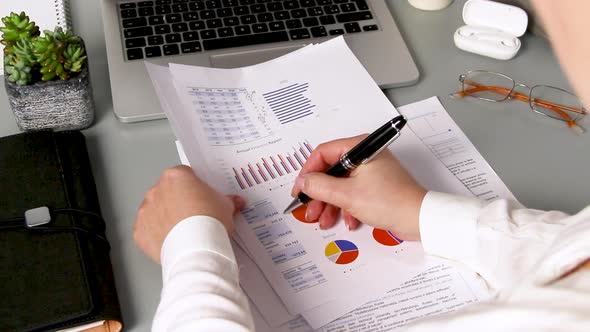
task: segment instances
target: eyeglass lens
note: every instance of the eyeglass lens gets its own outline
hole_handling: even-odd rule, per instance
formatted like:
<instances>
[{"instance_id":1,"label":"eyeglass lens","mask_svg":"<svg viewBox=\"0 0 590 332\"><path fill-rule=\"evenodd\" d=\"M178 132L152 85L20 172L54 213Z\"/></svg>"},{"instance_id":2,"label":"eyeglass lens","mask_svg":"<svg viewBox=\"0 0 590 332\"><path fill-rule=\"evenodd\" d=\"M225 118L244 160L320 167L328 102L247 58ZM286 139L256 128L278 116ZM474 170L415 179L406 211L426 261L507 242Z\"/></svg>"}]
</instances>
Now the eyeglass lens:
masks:
<instances>
[{"instance_id":1,"label":"eyeglass lens","mask_svg":"<svg viewBox=\"0 0 590 332\"><path fill-rule=\"evenodd\" d=\"M482 71L473 71L466 74L463 79L463 91L470 96L485 100L494 101L502 101L508 98L516 83L510 78L501 74Z\"/></svg>"},{"instance_id":2,"label":"eyeglass lens","mask_svg":"<svg viewBox=\"0 0 590 332\"><path fill-rule=\"evenodd\" d=\"M536 86L531 89L530 98L529 102L531 107L535 112L557 119L567 121L568 116L573 121L580 119L583 115L574 110L582 110L583 107L579 99L574 95L564 90L548 86L541 86Z\"/></svg>"}]
</instances>

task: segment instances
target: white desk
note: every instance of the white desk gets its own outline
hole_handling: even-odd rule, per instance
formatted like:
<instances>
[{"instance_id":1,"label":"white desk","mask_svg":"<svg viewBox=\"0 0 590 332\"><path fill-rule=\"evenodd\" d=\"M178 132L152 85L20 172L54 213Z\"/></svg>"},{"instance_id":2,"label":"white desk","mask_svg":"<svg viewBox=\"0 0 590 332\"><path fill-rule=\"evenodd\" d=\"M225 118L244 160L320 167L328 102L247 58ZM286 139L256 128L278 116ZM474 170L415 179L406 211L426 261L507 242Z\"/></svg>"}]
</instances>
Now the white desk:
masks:
<instances>
[{"instance_id":1,"label":"white desk","mask_svg":"<svg viewBox=\"0 0 590 332\"><path fill-rule=\"evenodd\" d=\"M588 186L590 182L590 132L578 138L568 131L564 124L535 115L525 103L513 101L502 104L479 102L475 100L452 101L447 95L459 88L458 75L469 69L489 69L509 74L516 80L530 85L545 84L569 88L547 41L527 34L523 39L523 48L515 59L508 61L498 61L463 52L453 47L452 36L454 30L462 24L461 15L462 1L456 1L448 8L439 12L424 12L410 7L405 0L390 0L394 15L421 72L421 80L414 86L385 91L395 105L402 105L435 95L439 97L451 115L520 201L533 208L562 210L573 213L590 202ZM91 75L98 114L95 125L85 132L104 217L107 222L107 234L112 246L112 257L117 285L127 331L148 331L158 302L161 285L160 268L147 259L133 244L132 233L135 212L146 190L156 181L163 170L179 162L173 142L174 137L166 119L132 124L120 124L113 115L99 5L99 1L71 1L76 32L85 39L90 57ZM0 137L18 132L3 89L0 89ZM586 128L590 130L590 121L586 120Z\"/></svg>"}]
</instances>

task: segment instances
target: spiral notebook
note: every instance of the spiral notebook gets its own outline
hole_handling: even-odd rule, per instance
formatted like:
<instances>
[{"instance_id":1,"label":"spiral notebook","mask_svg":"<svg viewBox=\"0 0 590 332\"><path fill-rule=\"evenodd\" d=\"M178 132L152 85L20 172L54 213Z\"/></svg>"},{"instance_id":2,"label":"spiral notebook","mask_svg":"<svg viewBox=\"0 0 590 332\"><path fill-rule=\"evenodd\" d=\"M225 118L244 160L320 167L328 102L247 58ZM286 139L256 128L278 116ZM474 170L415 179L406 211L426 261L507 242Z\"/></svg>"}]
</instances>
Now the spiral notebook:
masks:
<instances>
[{"instance_id":1,"label":"spiral notebook","mask_svg":"<svg viewBox=\"0 0 590 332\"><path fill-rule=\"evenodd\" d=\"M41 31L46 30L53 30L56 26L60 26L64 29L71 29L71 23L69 5L69 0L0 0L0 17L8 16L12 12L19 13L23 11L39 26ZM3 61L0 61L0 75L3 75ZM3 45L0 45L0 51L3 51Z\"/></svg>"}]
</instances>

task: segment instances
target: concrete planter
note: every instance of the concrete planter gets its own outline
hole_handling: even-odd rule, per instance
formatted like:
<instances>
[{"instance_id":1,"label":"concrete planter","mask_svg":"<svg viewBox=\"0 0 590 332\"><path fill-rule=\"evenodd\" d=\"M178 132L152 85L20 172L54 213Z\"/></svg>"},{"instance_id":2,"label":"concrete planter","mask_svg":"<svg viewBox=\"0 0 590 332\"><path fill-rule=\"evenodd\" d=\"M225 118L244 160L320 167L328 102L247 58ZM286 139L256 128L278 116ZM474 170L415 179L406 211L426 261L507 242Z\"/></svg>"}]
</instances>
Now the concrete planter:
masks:
<instances>
[{"instance_id":1,"label":"concrete planter","mask_svg":"<svg viewBox=\"0 0 590 332\"><path fill-rule=\"evenodd\" d=\"M29 131L45 129L59 130L75 130L87 128L92 125L95 115L93 96L89 78L88 66L86 66L79 75L65 81L60 80L38 83L26 86L20 86L8 81L5 74L5 85L9 101L18 126L22 131Z\"/></svg>"}]
</instances>

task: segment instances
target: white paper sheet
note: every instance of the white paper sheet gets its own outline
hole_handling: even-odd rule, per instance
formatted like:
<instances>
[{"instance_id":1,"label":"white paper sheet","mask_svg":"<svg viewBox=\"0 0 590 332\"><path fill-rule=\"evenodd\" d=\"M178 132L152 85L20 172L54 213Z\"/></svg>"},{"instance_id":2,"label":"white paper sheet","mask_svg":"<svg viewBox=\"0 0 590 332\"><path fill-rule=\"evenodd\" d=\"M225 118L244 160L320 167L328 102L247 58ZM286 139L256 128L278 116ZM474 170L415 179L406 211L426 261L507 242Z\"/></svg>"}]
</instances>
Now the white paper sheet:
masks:
<instances>
[{"instance_id":1,"label":"white paper sheet","mask_svg":"<svg viewBox=\"0 0 590 332\"><path fill-rule=\"evenodd\" d=\"M514 196L471 142L451 118L436 96L428 99L401 107L399 111L407 117L411 128L422 141L447 167L475 196L482 200L489 201L500 198L516 200Z\"/></svg>"},{"instance_id":2,"label":"white paper sheet","mask_svg":"<svg viewBox=\"0 0 590 332\"><path fill-rule=\"evenodd\" d=\"M437 263L425 258L419 243L406 242L390 247L379 244L374 237L372 228L365 226L358 231L348 232L342 223L327 231L318 230L317 225L300 222L291 216L284 216L278 212L290 201L289 191L298 169L315 145L328 140L370 132L398 113L390 104L340 38L318 46L308 47L268 63L236 70L224 70L173 65L169 68L147 65L161 101L179 139L188 143L187 158L212 185L223 192L240 194L249 201L249 206L242 211L243 220L237 223L237 235L235 239L257 263L241 264L241 271L251 279L262 269L269 283L260 278L244 287L269 324L273 327L301 312L311 325L317 328L373 299ZM422 127L418 113L413 110L409 127L420 133L422 141L408 128L404 129L401 138L390 147L418 181L430 189L467 195L471 194L440 161L456 166L436 148L437 141L432 139ZM362 252L348 264L336 264L324 255L324 250L335 240L353 242L350 251ZM286 94L293 98L278 103L300 103L299 111L285 118L285 111L277 110L277 100L284 99ZM267 301L256 290L261 287L275 291L280 297ZM452 121L439 122L442 127L454 125ZM289 312L281 312L280 303L284 303ZM358 110L371 110L360 116ZM477 157L474 147L470 152ZM487 178L493 180L493 171ZM356 82L352 86L347 80Z\"/></svg>"},{"instance_id":3,"label":"white paper sheet","mask_svg":"<svg viewBox=\"0 0 590 332\"><path fill-rule=\"evenodd\" d=\"M233 237L236 243L232 243L240 271L240 284L251 300L251 305L257 328L257 332L268 331L300 332L313 330L306 320L299 316L290 315L258 267L243 249L244 245L238 235ZM367 312L382 315L375 307L376 302L383 303L383 307L391 307L394 301L403 302L407 292L409 283L405 281L404 285L388 292L386 296L365 304L357 310L345 316L345 320L340 319L334 320L342 315L356 309L359 305L341 304L337 301L325 304L305 313L306 318L317 327L323 326L328 323L334 321L326 326L336 326L340 328L346 321L346 326L356 326L352 317L356 317L359 309L366 313L361 315L363 320L369 319ZM464 287L480 289L477 283L470 285L460 278L455 267L443 264L441 260L433 259L433 267L424 268L431 276L436 271L444 270L453 277L445 278L445 284L449 290ZM176 144L181 162L190 166L180 143L177 140ZM421 287L438 287L439 281L431 283L426 278L421 278ZM463 297L464 292L459 294L454 293L457 301L472 302L472 297ZM466 193L454 185L447 187L448 191L459 191L459 195ZM437 159L435 158L429 163L437 165ZM445 186L441 182L438 186ZM378 320L383 321L383 316ZM428 273L424 271L421 275ZM367 311L366 308L373 308Z\"/></svg>"},{"instance_id":4,"label":"white paper sheet","mask_svg":"<svg viewBox=\"0 0 590 332\"><path fill-rule=\"evenodd\" d=\"M236 223L236 230L246 247L290 312L296 314L333 300L338 300L357 305L359 299L369 299L389 288L390 278L374 279L385 266L395 265L400 282L419 272L416 263L424 259L417 243L405 243L395 252L375 241L370 227L351 233L341 224L328 231L319 230L316 224L305 223L279 213L291 200L289 192L298 169L316 144L337 138L370 132L398 114L341 38L302 50L264 64L233 70L229 70L170 65L171 78L164 79L160 76L166 69L148 65L159 95L168 106L167 117L174 118L173 125L191 164L204 164L199 174L205 174L208 182L222 192L241 194L250 205L242 211L243 220ZM408 129L395 144L404 151L412 150L412 146L421 146L420 141ZM350 290L350 299L341 299L338 291L350 284L358 284L372 279L365 288ZM333 262L324 254L326 247L339 247ZM289 103L298 105L295 111L284 111L281 106ZM370 110L370 116L357 116L361 110ZM167 86L171 80L176 92ZM343 256L350 264L337 264L342 262Z\"/></svg>"},{"instance_id":5,"label":"white paper sheet","mask_svg":"<svg viewBox=\"0 0 590 332\"><path fill-rule=\"evenodd\" d=\"M298 316L279 326L271 327L262 316L259 310L251 303L252 312L257 332L358 332L362 331L383 332L390 332L398 330L409 324L428 317L454 312L464 307L487 299L489 295L482 280L477 277L474 273L466 271L458 267L441 262L408 281L391 290L377 300L371 301L338 319L329 323L318 329L313 329L302 316Z\"/></svg>"},{"instance_id":6,"label":"white paper sheet","mask_svg":"<svg viewBox=\"0 0 590 332\"><path fill-rule=\"evenodd\" d=\"M398 330L412 322L432 316L452 312L487 298L487 294L484 284L476 278L475 274L462 271L458 268L448 264L442 263L431 268L414 278L391 290L383 297L368 303L335 321L324 326L318 331L325 332L349 332L358 331L389 332Z\"/></svg>"},{"instance_id":7,"label":"white paper sheet","mask_svg":"<svg viewBox=\"0 0 590 332\"><path fill-rule=\"evenodd\" d=\"M436 96L428 99L398 108L400 112L408 118L410 127L439 160L445 164L449 170L471 190L473 195L487 201L499 198L515 199L514 196L448 114ZM393 295L396 291L390 291L387 296L376 301L371 302L359 308L353 312L323 327L322 331L338 332L364 330L363 322L371 322L374 331L393 331L404 325L406 321L418 319L424 316L420 311L405 313L406 317L402 319L396 314L391 314L388 310L403 298L404 294ZM448 280L449 291L456 288L465 289L471 289L476 299L487 298L487 293L481 279L469 271L464 271L462 275L453 272ZM312 311L304 313L305 318L311 323L324 321L323 313ZM468 304L472 302L469 298L469 292L463 292L464 296L456 299L457 304ZM439 303L433 303L434 312L440 313L447 312L448 308ZM447 265L446 270L455 268ZM373 303L380 303L377 309ZM453 191L441 190L448 193ZM378 308L387 308L385 311ZM404 165L410 169L409 165Z\"/></svg>"},{"instance_id":8,"label":"white paper sheet","mask_svg":"<svg viewBox=\"0 0 590 332\"><path fill-rule=\"evenodd\" d=\"M454 137L466 140L468 144L463 145L471 148L461 150L459 155L457 150L454 156L464 160L477 160L480 167L469 170L475 174L485 174L487 180L485 184L481 189L481 192L494 193L486 197L493 197L496 195L503 198L515 198L503 182L496 175L483 158L467 139L458 126L454 123L436 97L429 99L411 104L406 106L400 107L399 111L410 119L409 127L421 134L425 141L436 144L435 137L429 137L429 131L423 129L425 118L418 115L425 114L429 114L428 123L428 129L432 132L446 133L450 132L457 133ZM305 313L304 316L312 323L316 326L320 326L332 317L330 314L332 309L338 312L346 309L339 307L334 308L332 304L327 304ZM440 183L441 189L437 189L440 191L465 195L465 191L456 191L456 186L451 185L447 185ZM442 150L433 148L430 156L435 158L442 157L441 159L447 161L452 160L449 155L441 155ZM432 161L419 163L411 162L404 163L408 169L413 170L413 165L431 165ZM443 173L435 175L440 179L445 177ZM453 167L454 163L448 161L449 167ZM431 187L425 186L432 190L438 190Z\"/></svg>"}]
</instances>

